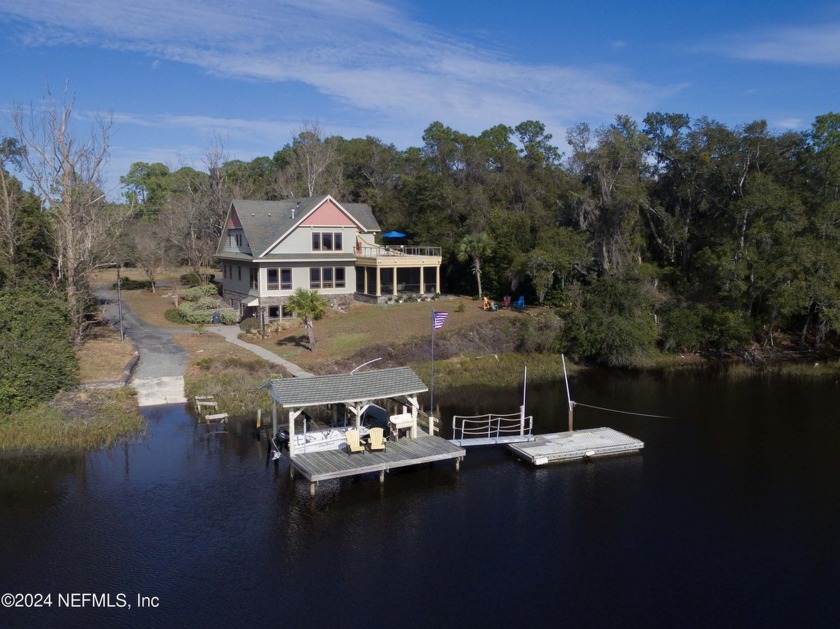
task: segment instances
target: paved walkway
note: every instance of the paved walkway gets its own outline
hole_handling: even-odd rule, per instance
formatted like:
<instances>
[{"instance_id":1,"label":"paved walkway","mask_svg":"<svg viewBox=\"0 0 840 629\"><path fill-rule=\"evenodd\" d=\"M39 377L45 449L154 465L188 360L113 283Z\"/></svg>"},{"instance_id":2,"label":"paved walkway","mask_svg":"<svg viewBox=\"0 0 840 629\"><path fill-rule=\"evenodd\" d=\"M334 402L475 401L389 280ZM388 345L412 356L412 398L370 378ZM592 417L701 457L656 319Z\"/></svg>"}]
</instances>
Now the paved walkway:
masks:
<instances>
[{"instance_id":1,"label":"paved walkway","mask_svg":"<svg viewBox=\"0 0 840 629\"><path fill-rule=\"evenodd\" d=\"M205 331L211 331L224 337L228 342L248 350L260 357L268 361L281 366L285 369L292 375L296 377L313 377L313 374L304 370L297 365L263 348L253 344L245 342L238 338L240 331L239 326L228 326L215 325L211 326L205 326Z\"/></svg>"}]
</instances>

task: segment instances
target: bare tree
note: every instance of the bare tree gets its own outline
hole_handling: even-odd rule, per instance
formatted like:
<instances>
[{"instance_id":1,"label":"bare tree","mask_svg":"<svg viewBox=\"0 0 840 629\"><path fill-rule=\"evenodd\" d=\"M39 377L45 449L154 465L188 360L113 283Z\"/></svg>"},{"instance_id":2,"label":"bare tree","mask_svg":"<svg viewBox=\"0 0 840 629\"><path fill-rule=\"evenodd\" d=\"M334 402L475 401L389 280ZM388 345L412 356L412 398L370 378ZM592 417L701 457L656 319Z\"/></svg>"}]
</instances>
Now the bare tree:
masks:
<instances>
[{"instance_id":1,"label":"bare tree","mask_svg":"<svg viewBox=\"0 0 840 629\"><path fill-rule=\"evenodd\" d=\"M318 122L307 122L298 132L291 145L284 149L288 162L278 175L278 185L283 195L287 197L313 196L320 194L331 194L339 197L342 191L343 179L339 149L339 139L335 137L325 138Z\"/></svg>"},{"instance_id":2,"label":"bare tree","mask_svg":"<svg viewBox=\"0 0 840 629\"><path fill-rule=\"evenodd\" d=\"M75 97L66 90L60 103L49 93L44 107L37 110L30 106L28 111L18 107L12 112L12 121L18 137L26 148L23 157L24 172L40 195L51 222L57 280L65 291L74 331L74 341L80 344L85 332L92 273L102 265L113 261L112 245L117 242L115 232L127 216L129 210L108 204L101 186L103 169L108 155L108 140L113 118L96 114L88 136L77 135L71 123Z\"/></svg>"},{"instance_id":3,"label":"bare tree","mask_svg":"<svg viewBox=\"0 0 840 629\"><path fill-rule=\"evenodd\" d=\"M166 266L168 259L167 239L163 237L163 231L159 223L150 221L139 221L131 228L131 235L133 239L133 249L131 255L131 261L139 268L143 270L151 285L152 293L156 290L156 278L162 269Z\"/></svg>"},{"instance_id":4,"label":"bare tree","mask_svg":"<svg viewBox=\"0 0 840 629\"><path fill-rule=\"evenodd\" d=\"M21 235L17 220L20 202L20 184L11 174L11 166L19 167L21 162L23 150L15 138L1 138L0 143L0 277L4 276L12 282L15 278L15 264L17 248L19 244Z\"/></svg>"},{"instance_id":5,"label":"bare tree","mask_svg":"<svg viewBox=\"0 0 840 629\"><path fill-rule=\"evenodd\" d=\"M207 196L209 188L208 175L189 167L183 167L174 173L174 182L171 190L170 199L161 210L158 219L163 233L173 248L174 253L189 266L197 275L202 276L203 269L211 264L220 232L216 218L209 206Z\"/></svg>"}]
</instances>

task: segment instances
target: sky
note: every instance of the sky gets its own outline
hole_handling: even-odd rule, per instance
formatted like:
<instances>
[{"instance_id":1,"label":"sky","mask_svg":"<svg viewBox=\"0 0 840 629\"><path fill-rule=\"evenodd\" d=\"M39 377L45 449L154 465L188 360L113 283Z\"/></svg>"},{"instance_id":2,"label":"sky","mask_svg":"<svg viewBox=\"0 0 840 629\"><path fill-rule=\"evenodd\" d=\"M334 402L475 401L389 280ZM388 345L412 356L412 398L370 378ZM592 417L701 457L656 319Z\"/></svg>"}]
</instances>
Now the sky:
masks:
<instances>
[{"instance_id":1,"label":"sky","mask_svg":"<svg viewBox=\"0 0 840 629\"><path fill-rule=\"evenodd\" d=\"M611 123L618 114L628 114L640 122L648 112L686 113L694 119L704 116L735 126L764 118L773 132L808 129L817 115L840 110L840 2L721 0L704 1L524 0L506 3L482 0L0 0L0 56L3 72L0 94L0 137L12 131L7 115L15 106L40 108L48 91L60 97L66 88L75 95L74 124L88 130L96 113L113 115L106 182L111 196L119 195L118 181L136 161L202 168L202 154L220 143L229 159L249 160L281 150L305 124L316 122L326 134L348 138L373 136L400 149L423 145L423 132L434 120L470 135L498 125L539 119L553 136L553 143L564 151L566 130L584 121L594 128Z\"/></svg>"}]
</instances>

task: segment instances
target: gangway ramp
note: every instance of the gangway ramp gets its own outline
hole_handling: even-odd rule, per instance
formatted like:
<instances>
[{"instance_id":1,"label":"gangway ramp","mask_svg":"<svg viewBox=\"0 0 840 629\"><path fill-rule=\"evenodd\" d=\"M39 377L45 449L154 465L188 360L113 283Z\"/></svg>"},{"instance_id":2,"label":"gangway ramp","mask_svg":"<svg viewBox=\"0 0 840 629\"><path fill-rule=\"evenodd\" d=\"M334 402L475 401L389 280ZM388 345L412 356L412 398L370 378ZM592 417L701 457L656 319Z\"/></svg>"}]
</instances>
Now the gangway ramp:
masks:
<instances>
[{"instance_id":1,"label":"gangway ramp","mask_svg":"<svg viewBox=\"0 0 840 629\"><path fill-rule=\"evenodd\" d=\"M490 414L475 416L453 416L452 433L453 437L450 442L461 447L520 443L533 441L534 437L532 433L533 423L533 417L520 412L506 415Z\"/></svg>"}]
</instances>

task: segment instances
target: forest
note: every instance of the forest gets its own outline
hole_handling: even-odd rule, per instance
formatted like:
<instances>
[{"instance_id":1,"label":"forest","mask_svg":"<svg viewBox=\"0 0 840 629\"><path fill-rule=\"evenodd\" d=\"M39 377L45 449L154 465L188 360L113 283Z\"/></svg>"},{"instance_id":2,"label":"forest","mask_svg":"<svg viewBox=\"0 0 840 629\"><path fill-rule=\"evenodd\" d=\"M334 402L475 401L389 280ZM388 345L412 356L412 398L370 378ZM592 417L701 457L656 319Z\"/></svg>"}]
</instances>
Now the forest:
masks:
<instances>
[{"instance_id":1,"label":"forest","mask_svg":"<svg viewBox=\"0 0 840 629\"><path fill-rule=\"evenodd\" d=\"M383 229L407 233L406 243L443 247L445 292L496 299L523 296L528 306L536 306L519 342L522 351L563 352L578 359L611 366L635 366L654 353L703 352L713 356L742 355L763 348L832 349L840 328L840 114L818 115L808 131L771 132L765 120L734 127L703 117L692 119L683 114L650 113L641 121L618 115L612 124L593 129L584 122L568 130L564 143L555 141L540 121L525 121L513 127L500 124L473 136L433 121L423 133L422 146L401 150L374 137L348 139L326 135L317 123L304 124L289 143L274 153L247 162L229 158L221 140L215 138L198 166L137 162L121 177L122 197L116 202L102 191L102 178L112 120L98 118L87 135L73 141L68 121L73 102L66 97L48 112L16 111L12 116L14 134L0 134L0 246L0 303L13 291L36 284L48 295L60 295L73 343L82 342L92 306L89 280L96 269L119 263L143 268L151 282L165 265L186 264L198 274L213 263L213 255L231 199L274 199L329 194L341 202L368 202Z\"/></svg>"}]
</instances>

